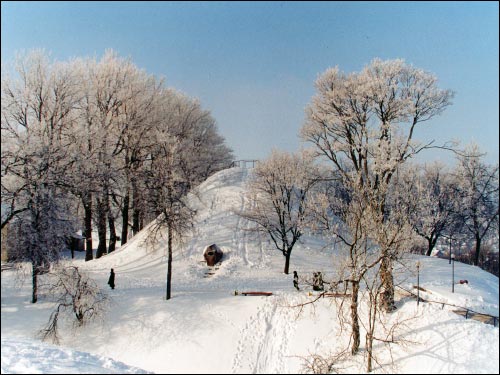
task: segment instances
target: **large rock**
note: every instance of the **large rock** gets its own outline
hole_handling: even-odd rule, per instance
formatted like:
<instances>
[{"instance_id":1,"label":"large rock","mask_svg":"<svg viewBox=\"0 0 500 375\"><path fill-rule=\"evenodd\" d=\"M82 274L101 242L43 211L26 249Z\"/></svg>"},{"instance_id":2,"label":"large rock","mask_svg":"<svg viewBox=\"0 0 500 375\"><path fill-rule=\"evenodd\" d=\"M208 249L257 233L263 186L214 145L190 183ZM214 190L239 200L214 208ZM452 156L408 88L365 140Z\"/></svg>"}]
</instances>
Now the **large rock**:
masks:
<instances>
[{"instance_id":1,"label":"large rock","mask_svg":"<svg viewBox=\"0 0 500 375\"><path fill-rule=\"evenodd\" d=\"M208 266L213 266L218 262L219 262L223 255L223 254L222 250L215 244L206 247L203 254L204 258L206 261Z\"/></svg>"}]
</instances>

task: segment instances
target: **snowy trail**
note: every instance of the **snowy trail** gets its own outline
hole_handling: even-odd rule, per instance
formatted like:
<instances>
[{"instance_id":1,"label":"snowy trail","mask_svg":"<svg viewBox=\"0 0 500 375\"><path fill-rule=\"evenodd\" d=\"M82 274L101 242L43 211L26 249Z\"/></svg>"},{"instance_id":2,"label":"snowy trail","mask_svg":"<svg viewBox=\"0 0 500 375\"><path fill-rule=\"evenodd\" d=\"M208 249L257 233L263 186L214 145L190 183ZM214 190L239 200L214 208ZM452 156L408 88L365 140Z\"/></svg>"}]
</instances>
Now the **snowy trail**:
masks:
<instances>
[{"instance_id":1,"label":"snowy trail","mask_svg":"<svg viewBox=\"0 0 500 375\"><path fill-rule=\"evenodd\" d=\"M258 308L257 312L249 318L245 325L240 331L236 352L233 360L232 373L285 373L289 371L286 358L289 351L289 344L290 338L294 331L293 320L293 312L289 307L279 305L280 298L276 296L271 297L242 297L245 298L260 298L264 300Z\"/></svg>"}]
</instances>

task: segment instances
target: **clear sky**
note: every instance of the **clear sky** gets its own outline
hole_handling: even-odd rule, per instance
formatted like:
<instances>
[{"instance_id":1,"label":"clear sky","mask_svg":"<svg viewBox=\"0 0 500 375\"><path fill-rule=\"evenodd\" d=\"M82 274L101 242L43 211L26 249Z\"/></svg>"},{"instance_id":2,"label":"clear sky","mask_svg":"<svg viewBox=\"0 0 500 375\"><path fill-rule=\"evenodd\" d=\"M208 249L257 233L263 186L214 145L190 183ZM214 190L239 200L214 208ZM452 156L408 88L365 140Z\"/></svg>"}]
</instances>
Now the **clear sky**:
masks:
<instances>
[{"instance_id":1,"label":"clear sky","mask_svg":"<svg viewBox=\"0 0 500 375\"><path fill-rule=\"evenodd\" d=\"M497 163L499 156L499 2L197 2L23 2L1 1L1 50L2 62L12 61L16 51L44 47L54 58L62 60L79 56L100 56L110 47L151 74L165 77L167 84L201 100L203 107L211 111L228 143L239 159L265 158L273 147L291 151L301 146L298 134L304 120L304 108L314 94L314 82L318 75L329 67L337 65L345 72L358 71L376 57L384 59L402 58L415 66L434 73L439 79L440 87L455 90L454 104L442 115L422 125L416 136L421 140L434 140L439 143L454 139L465 145L474 140L487 155L487 162ZM422 156L423 161L440 159L449 164L453 157L444 151L431 151Z\"/></svg>"}]
</instances>

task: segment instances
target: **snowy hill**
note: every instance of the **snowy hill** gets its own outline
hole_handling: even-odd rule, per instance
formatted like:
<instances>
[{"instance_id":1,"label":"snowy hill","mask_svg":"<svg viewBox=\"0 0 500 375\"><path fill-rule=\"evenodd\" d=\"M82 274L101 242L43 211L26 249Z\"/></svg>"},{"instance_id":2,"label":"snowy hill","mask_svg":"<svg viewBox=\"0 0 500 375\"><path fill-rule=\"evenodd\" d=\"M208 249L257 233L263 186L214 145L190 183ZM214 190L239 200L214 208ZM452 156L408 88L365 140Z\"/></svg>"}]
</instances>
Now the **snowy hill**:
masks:
<instances>
[{"instance_id":1,"label":"snowy hill","mask_svg":"<svg viewBox=\"0 0 500 375\"><path fill-rule=\"evenodd\" d=\"M284 258L266 238L251 231L252 225L235 214L244 209L248 203L244 198L245 181L251 170L233 167L215 174L202 184L189 200L198 211L194 233L187 236L183 244L176 246L173 262L172 299L165 302L166 259L165 246L154 249L146 243L148 227L114 253L90 262L79 259L71 262L88 272L112 298L110 311L103 322L92 324L83 331L76 331L68 327L63 330L61 347L112 359L143 370L160 373L297 373L303 369L304 358L313 353L324 355L340 349L347 344L348 335L341 332L333 299L321 299L313 306L307 306L299 315L299 309L289 306L312 300L306 285L300 293L293 288L292 275L283 274ZM499 341L498 328L473 320L467 320L451 311L452 307L422 302L418 308L414 299L401 297L397 311L388 318L406 322L397 334L404 342L388 346L378 345L376 353L380 365L375 365L375 372L424 373L499 373ZM499 308L498 278L478 268L455 263L455 280L468 279L468 284L455 284L455 293L451 293L451 266L444 259L410 256L406 261L410 269L398 275L404 288L411 289L416 280L413 266L417 260L421 260L420 285L427 290L420 295L430 300L450 303L497 316ZM4 368L4 363L13 361L13 357L24 358L23 352L14 350L16 340L33 338L35 333L47 321L51 311L51 304L42 298L34 305L30 303L30 280L21 283L10 270L2 273L2 372L21 372L12 367ZM311 276L313 271L323 271L326 280L335 273L336 249L327 247L320 239L307 237L293 250L290 270L297 270L300 276ZM204 277L209 268L203 262L202 249L214 242L225 252L221 267L210 277ZM358 373L365 371L363 353L342 365L342 372ZM272 292L270 297L247 297L234 295L235 290L260 290ZM110 290L106 283L110 268L114 268L116 275L116 289ZM30 372L52 372L45 363L38 369L30 368ZM98 372L74 363L73 370ZM126 371L125 367L116 366L108 372Z\"/></svg>"}]
</instances>

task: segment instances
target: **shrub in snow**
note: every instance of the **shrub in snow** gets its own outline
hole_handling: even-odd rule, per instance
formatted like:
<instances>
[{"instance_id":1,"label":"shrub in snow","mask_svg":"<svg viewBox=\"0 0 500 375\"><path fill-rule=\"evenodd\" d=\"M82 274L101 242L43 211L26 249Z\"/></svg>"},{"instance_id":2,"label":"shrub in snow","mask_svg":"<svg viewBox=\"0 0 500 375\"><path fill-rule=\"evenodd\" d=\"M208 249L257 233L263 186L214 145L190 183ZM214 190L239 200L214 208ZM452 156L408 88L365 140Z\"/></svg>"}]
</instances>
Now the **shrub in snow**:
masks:
<instances>
[{"instance_id":1,"label":"shrub in snow","mask_svg":"<svg viewBox=\"0 0 500 375\"><path fill-rule=\"evenodd\" d=\"M60 317L74 317L74 327L81 327L103 316L107 310L108 302L108 297L101 290L92 279L78 270L78 267L71 266L64 268L60 268L49 275L48 292L49 296L53 298L56 304L54 311L51 314L47 325L38 332L42 340L50 340L55 343L59 343L59 337L58 333Z\"/></svg>"}]
</instances>

